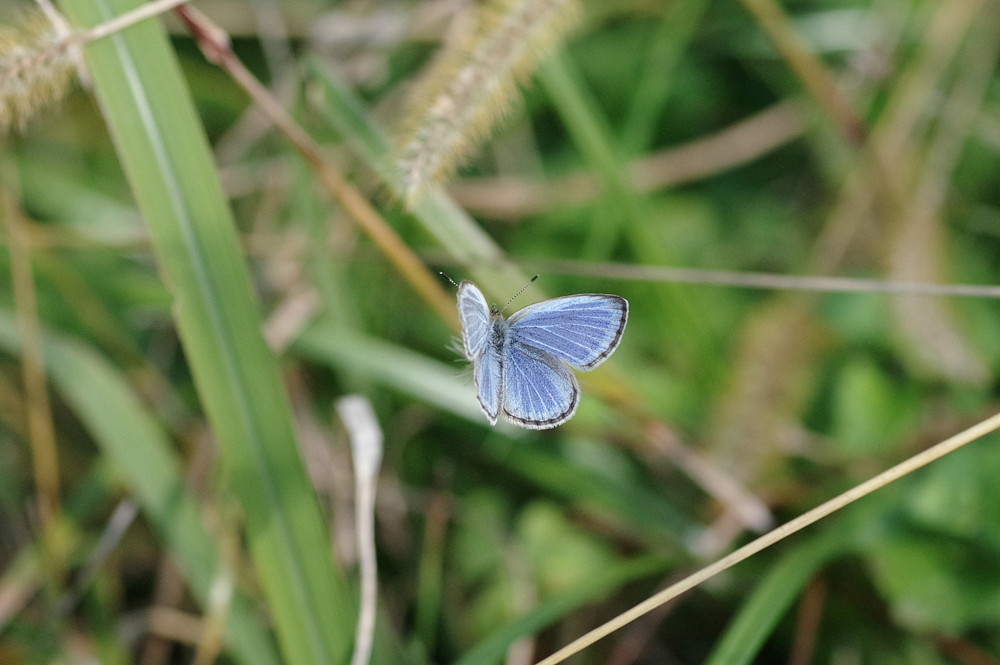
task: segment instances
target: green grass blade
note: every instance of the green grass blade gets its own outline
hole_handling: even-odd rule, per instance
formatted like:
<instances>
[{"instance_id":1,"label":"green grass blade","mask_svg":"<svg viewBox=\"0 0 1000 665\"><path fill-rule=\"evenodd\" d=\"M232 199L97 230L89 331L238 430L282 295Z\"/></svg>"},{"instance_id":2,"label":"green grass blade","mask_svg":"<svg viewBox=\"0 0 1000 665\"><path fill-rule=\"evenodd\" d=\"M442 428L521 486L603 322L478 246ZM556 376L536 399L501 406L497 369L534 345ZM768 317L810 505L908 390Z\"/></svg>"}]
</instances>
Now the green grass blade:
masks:
<instances>
[{"instance_id":1,"label":"green grass blade","mask_svg":"<svg viewBox=\"0 0 1000 665\"><path fill-rule=\"evenodd\" d=\"M588 583L541 604L516 622L509 624L463 656L455 665L491 665L501 662L513 642L523 637L537 634L553 623L563 618L575 610L602 597L629 582L662 572L665 566L664 560L655 556L648 556L613 566Z\"/></svg>"},{"instance_id":2,"label":"green grass blade","mask_svg":"<svg viewBox=\"0 0 1000 665\"><path fill-rule=\"evenodd\" d=\"M545 447L504 443L496 440L493 445L483 447L476 453L487 458L495 464L517 474L553 496L562 496L585 511L591 510L597 515L620 515L615 525L624 530L633 529L638 537L661 546L665 544L677 545L679 541L692 541L697 535L687 524L683 513L658 494L634 485L625 484L621 479L611 480L566 459L564 452Z\"/></svg>"},{"instance_id":3,"label":"green grass blade","mask_svg":"<svg viewBox=\"0 0 1000 665\"><path fill-rule=\"evenodd\" d=\"M145 409L118 372L105 360L88 347L55 335L47 335L45 341L47 373L58 392L85 425L111 465L139 502L146 517L158 530L185 575L192 592L204 606L217 575L220 555L211 536L205 530L197 501L186 491L181 466L172 451L167 437L152 415ZM234 657L246 665L275 665L278 661L274 645L259 624L249 600L237 593L229 612L227 643ZM21 351L13 313L0 311L0 348L12 355Z\"/></svg>"},{"instance_id":4,"label":"green grass blade","mask_svg":"<svg viewBox=\"0 0 1000 665\"><path fill-rule=\"evenodd\" d=\"M690 46L697 26L706 12L708 0L691 0L687 2L672 4L667 7L659 25L655 28L649 39L649 50L633 91L628 110L622 122L621 141L624 156L639 154L651 146L657 125L664 110L669 108L667 101L676 82L676 70L686 49Z\"/></svg>"},{"instance_id":5,"label":"green grass blade","mask_svg":"<svg viewBox=\"0 0 1000 665\"><path fill-rule=\"evenodd\" d=\"M257 303L234 224L188 92L161 26L152 20L87 46L85 53L99 101L139 207L149 227L155 254L175 301L174 314L198 392L220 446L231 489L241 502L252 555L287 662L299 664L343 662L350 647L354 605L332 564L328 536L295 443L288 403L276 362L263 340ZM89 26L142 4L133 0L68 0L63 5L77 25Z\"/></svg>"},{"instance_id":6,"label":"green grass blade","mask_svg":"<svg viewBox=\"0 0 1000 665\"><path fill-rule=\"evenodd\" d=\"M463 365L457 364L452 367L409 350L356 333L326 322L317 322L304 331L293 343L294 352L315 362L336 368L340 371L377 381L398 391L477 423L484 423L480 408L472 395L471 374L463 371Z\"/></svg>"},{"instance_id":7,"label":"green grass blade","mask_svg":"<svg viewBox=\"0 0 1000 665\"><path fill-rule=\"evenodd\" d=\"M772 567L715 646L705 665L736 665L753 663L760 649L779 621L784 616L810 579L815 576L821 567L837 554L842 552L854 542L852 538L845 538L834 528L825 533L799 544Z\"/></svg>"},{"instance_id":8,"label":"green grass blade","mask_svg":"<svg viewBox=\"0 0 1000 665\"><path fill-rule=\"evenodd\" d=\"M500 247L439 187L428 187L427 193L416 203L412 212L417 220L450 256L465 265L480 282L504 297L514 292L526 282L526 275L509 263ZM350 141L352 147L366 166L378 175L383 186L395 197L401 197L404 189L401 179L392 166L392 150L385 131L374 122L371 114L350 88L339 79L318 59L309 59L308 69L317 82L323 103L319 110L333 129Z\"/></svg>"},{"instance_id":9,"label":"green grass blade","mask_svg":"<svg viewBox=\"0 0 1000 665\"><path fill-rule=\"evenodd\" d=\"M672 251L659 241L655 232L656 220L651 219L649 203L632 188L627 178L628 172L609 123L598 111L600 105L587 90L582 77L568 57L557 54L545 61L538 71L539 79L545 87L574 142L598 175L608 194L609 203L607 216L592 226L589 254L594 258L602 257L624 236L641 262L652 265L669 265L678 263ZM655 291L661 325L675 341L672 354L693 364L701 372L711 371L714 375L723 375L725 367L719 362L718 341L714 332L710 330L701 310L702 305L691 297L689 290L672 285L663 285Z\"/></svg>"}]
</instances>

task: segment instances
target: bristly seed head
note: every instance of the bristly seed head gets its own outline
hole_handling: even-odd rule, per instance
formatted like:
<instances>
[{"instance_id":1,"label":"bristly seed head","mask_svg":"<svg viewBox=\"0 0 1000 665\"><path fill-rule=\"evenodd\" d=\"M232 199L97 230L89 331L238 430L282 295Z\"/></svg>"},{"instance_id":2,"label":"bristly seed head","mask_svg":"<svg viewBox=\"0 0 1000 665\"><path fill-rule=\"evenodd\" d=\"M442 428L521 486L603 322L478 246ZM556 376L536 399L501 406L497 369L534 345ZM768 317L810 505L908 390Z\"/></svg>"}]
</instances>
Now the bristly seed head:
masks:
<instances>
[{"instance_id":1,"label":"bristly seed head","mask_svg":"<svg viewBox=\"0 0 1000 665\"><path fill-rule=\"evenodd\" d=\"M418 86L411 105L415 112L408 122L410 129L404 133L396 158L402 198L411 209L429 185L441 182L451 175L459 162L490 134L495 125L519 97L517 84L530 76L544 55L557 47L574 24L579 11L577 0L486 0L479 8L474 28L439 55Z\"/></svg>"},{"instance_id":2,"label":"bristly seed head","mask_svg":"<svg viewBox=\"0 0 1000 665\"><path fill-rule=\"evenodd\" d=\"M54 104L65 96L73 79L75 66L72 50L75 45L64 38L45 14L37 9L24 13L20 19L11 25L0 27L0 135L23 130L27 123L43 109Z\"/></svg>"}]
</instances>

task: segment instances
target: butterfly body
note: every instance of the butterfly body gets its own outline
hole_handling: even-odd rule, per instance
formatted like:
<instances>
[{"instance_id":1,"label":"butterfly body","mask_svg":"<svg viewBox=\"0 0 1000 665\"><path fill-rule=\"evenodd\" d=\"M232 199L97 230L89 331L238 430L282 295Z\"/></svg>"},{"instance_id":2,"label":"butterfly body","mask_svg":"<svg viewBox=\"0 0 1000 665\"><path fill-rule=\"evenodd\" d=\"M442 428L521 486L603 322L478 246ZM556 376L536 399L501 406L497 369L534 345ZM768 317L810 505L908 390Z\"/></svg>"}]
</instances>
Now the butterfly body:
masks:
<instances>
[{"instance_id":1,"label":"butterfly body","mask_svg":"<svg viewBox=\"0 0 1000 665\"><path fill-rule=\"evenodd\" d=\"M528 306L506 319L494 308L490 308L480 290L472 282L462 281L458 291L458 305L462 328L463 350L472 363L479 402L490 423L494 425L501 414L516 425L532 429L547 429L563 423L575 413L579 400L579 385L570 367L589 372L609 357L618 346L627 321L628 302L619 296L603 294L582 294L549 300Z\"/></svg>"}]
</instances>

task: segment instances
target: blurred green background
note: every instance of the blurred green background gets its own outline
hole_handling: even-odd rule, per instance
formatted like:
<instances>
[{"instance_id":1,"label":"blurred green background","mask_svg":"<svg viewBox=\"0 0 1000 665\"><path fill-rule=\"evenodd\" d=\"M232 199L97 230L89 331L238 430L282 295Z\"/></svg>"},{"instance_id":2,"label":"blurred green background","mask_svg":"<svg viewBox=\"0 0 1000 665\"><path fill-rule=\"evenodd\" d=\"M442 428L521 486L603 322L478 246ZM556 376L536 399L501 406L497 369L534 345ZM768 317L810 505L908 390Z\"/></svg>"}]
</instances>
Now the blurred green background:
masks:
<instances>
[{"instance_id":1,"label":"blurred green background","mask_svg":"<svg viewBox=\"0 0 1000 665\"><path fill-rule=\"evenodd\" d=\"M374 663L531 663L726 552L996 411L1000 318L995 299L719 285L692 272L683 284L663 279L655 267L872 279L885 283L995 284L1000 278L1000 7L995 0L584 2L572 27L549 34L502 118L471 136L458 169L407 209L390 168L393 142L422 115L416 82L441 50L475 53L475 4L459 2L205 1L195 4L232 36L233 49L402 243L396 251L372 240L344 199L329 195L319 170L255 110L231 75L205 59L182 22L170 15L87 47L90 82L41 99L25 126L4 139L0 162L0 663L342 663L350 657L357 601L353 479L348 441L333 401L352 392L371 400L386 439L376 509L379 591ZM577 663L1000 663L1000 454L991 435L752 558L582 652ZM584 292L618 293L632 305L623 343L610 361L586 377L579 413L559 429L537 432L486 424L447 316L400 266L406 249L432 272L475 281L501 306L535 272L542 276L507 312L546 297ZM27 1L1 9L0 68L16 65L18 39L44 50L21 25ZM130 1L69 0L61 5L74 25L94 25L130 8ZM52 64L42 59L12 80L34 86ZM21 94L8 77L0 86L9 110ZM501 14L518 10L518 2L483 3Z\"/></svg>"}]
</instances>

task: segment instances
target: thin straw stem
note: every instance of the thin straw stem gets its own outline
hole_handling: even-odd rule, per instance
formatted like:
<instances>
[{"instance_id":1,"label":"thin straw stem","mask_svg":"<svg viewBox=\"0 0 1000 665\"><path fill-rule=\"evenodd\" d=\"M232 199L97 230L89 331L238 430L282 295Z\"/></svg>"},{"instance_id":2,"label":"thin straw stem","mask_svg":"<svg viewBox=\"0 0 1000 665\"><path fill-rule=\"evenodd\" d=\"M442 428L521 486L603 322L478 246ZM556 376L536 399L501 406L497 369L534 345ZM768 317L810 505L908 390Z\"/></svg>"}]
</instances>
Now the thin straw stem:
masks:
<instances>
[{"instance_id":1,"label":"thin straw stem","mask_svg":"<svg viewBox=\"0 0 1000 665\"><path fill-rule=\"evenodd\" d=\"M582 636L541 661L536 665L556 665L617 630L731 567L875 491L880 489L979 438L1000 428L1000 412L877 475L790 521L661 591L616 617Z\"/></svg>"}]
</instances>

